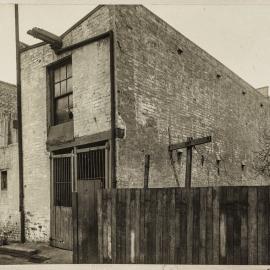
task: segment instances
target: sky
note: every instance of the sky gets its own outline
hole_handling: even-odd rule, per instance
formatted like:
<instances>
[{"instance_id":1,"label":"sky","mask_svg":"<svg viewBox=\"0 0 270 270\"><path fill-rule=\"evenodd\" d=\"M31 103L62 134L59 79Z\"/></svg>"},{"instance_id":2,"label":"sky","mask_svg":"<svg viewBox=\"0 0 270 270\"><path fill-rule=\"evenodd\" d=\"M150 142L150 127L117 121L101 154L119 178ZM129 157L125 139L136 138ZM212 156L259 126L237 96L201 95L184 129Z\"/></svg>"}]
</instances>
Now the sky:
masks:
<instances>
[{"instance_id":1,"label":"sky","mask_svg":"<svg viewBox=\"0 0 270 270\"><path fill-rule=\"evenodd\" d=\"M162 3L154 4L148 2L144 5L192 41L205 50L249 83L256 88L266 86L270 86L270 0L260 1L232 2L230 1L224 2L216 0L209 1L205 0L202 5L202 1L179 2L171 1L167 4ZM43 28L57 35L61 34L90 11L96 7L97 3L85 0L73 2L72 0L62 1L61 6L57 0L44 1L31 1L19 1L20 31L20 40L28 44L34 44L40 41L26 34L27 30L36 27ZM16 83L16 70L14 18L14 5L9 2L0 0L0 33L1 37L0 62L0 80L12 83ZM238 3L233 6L232 3Z\"/></svg>"}]
</instances>

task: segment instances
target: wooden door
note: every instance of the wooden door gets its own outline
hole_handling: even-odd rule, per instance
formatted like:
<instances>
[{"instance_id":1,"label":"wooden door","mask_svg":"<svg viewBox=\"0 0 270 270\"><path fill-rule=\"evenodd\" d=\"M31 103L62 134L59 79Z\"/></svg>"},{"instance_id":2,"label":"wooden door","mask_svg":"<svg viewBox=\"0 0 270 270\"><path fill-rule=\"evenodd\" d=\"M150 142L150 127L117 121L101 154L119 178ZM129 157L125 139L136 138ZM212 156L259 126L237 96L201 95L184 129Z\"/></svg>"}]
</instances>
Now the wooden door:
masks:
<instances>
[{"instance_id":1,"label":"wooden door","mask_svg":"<svg viewBox=\"0 0 270 270\"><path fill-rule=\"evenodd\" d=\"M76 209L74 209L73 217L74 233L74 245L73 256L74 263L98 263L98 231L97 222L98 218L97 207L97 190L105 187L109 187L108 175L109 161L108 149L105 145L103 146L93 147L81 149L77 149L76 154L76 173L78 181L76 182L77 198Z\"/></svg>"},{"instance_id":2,"label":"wooden door","mask_svg":"<svg viewBox=\"0 0 270 270\"><path fill-rule=\"evenodd\" d=\"M73 156L70 152L70 154L54 155L52 156L51 169L52 173L51 174L52 179L51 184L51 233L50 242L52 246L68 250L72 250L73 245L73 241L72 216L72 197L73 175Z\"/></svg>"}]
</instances>

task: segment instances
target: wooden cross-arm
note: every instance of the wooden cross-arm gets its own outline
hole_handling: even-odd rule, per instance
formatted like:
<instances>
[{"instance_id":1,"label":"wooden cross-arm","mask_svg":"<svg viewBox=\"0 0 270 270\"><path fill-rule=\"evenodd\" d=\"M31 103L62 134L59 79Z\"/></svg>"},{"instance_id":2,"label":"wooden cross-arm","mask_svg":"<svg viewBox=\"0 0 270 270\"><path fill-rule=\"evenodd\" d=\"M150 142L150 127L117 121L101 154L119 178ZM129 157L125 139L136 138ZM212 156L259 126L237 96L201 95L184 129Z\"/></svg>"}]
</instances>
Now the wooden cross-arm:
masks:
<instances>
[{"instance_id":1,"label":"wooden cross-arm","mask_svg":"<svg viewBox=\"0 0 270 270\"><path fill-rule=\"evenodd\" d=\"M193 146L202 144L211 142L211 136L209 136L205 137L196 139L192 139L189 141L184 142L180 143L174 144L169 145L169 151L175 150L179 149Z\"/></svg>"}]
</instances>

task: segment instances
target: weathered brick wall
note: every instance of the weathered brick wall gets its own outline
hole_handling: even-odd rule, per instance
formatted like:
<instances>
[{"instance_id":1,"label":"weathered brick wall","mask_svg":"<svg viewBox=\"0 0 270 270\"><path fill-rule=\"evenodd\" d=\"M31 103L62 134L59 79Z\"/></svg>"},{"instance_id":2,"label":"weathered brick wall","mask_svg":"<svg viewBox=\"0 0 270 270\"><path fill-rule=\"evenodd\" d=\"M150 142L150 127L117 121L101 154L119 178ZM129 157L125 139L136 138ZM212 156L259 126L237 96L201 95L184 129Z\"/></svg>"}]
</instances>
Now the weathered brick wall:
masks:
<instances>
[{"instance_id":1,"label":"weathered brick wall","mask_svg":"<svg viewBox=\"0 0 270 270\"><path fill-rule=\"evenodd\" d=\"M75 104L74 111L74 133L75 137L78 137L86 135L94 134L98 132L107 131L111 129L110 114L110 65L109 61L110 57L109 46L109 40L107 37L106 39L92 43L75 51L72 56L73 61L72 63L74 80L73 78L74 100Z\"/></svg>"},{"instance_id":2,"label":"weathered brick wall","mask_svg":"<svg viewBox=\"0 0 270 270\"><path fill-rule=\"evenodd\" d=\"M193 175L192 182L194 186L215 185L254 185L269 184L269 179L258 175L253 169L256 154L263 131L269 126L268 121L270 113L269 101L227 68L142 6L116 6L116 67L118 102L118 125L126 128L126 138L118 141L118 187L134 186L139 187L143 185L144 162L144 154L151 154L150 179L150 187L177 186L177 182L184 185L185 167L185 151L179 161L174 154L171 160L168 150L169 143L184 142L188 136L193 138L212 135L212 143L196 147L193 153ZM217 159L220 159L219 168L218 176ZM242 171L242 161L246 164ZM202 165L202 154L205 160Z\"/></svg>"},{"instance_id":3,"label":"weathered brick wall","mask_svg":"<svg viewBox=\"0 0 270 270\"><path fill-rule=\"evenodd\" d=\"M46 66L72 53L74 119L74 136L79 136L90 135L105 130L110 129L109 108L109 60L109 44L108 40L103 40L63 54L58 56L52 51L49 45L45 45L30 49L21 54L22 70L22 107L24 166L25 198L26 226L26 236L28 240L39 241L48 241L49 237L50 205L50 174L49 153L46 148L47 132L47 109L46 98L47 94L46 71ZM67 34L63 38L64 47L86 39L103 33L109 30L112 18L111 17L112 12L109 7L100 7L96 12Z\"/></svg>"},{"instance_id":4,"label":"weathered brick wall","mask_svg":"<svg viewBox=\"0 0 270 270\"><path fill-rule=\"evenodd\" d=\"M10 240L18 240L20 233L20 225L19 202L18 170L18 156L17 133L17 129L13 125L13 120L17 120L16 95L16 86L5 82L0 82L0 171L7 170L7 190L0 190L0 234L5 232Z\"/></svg>"}]
</instances>

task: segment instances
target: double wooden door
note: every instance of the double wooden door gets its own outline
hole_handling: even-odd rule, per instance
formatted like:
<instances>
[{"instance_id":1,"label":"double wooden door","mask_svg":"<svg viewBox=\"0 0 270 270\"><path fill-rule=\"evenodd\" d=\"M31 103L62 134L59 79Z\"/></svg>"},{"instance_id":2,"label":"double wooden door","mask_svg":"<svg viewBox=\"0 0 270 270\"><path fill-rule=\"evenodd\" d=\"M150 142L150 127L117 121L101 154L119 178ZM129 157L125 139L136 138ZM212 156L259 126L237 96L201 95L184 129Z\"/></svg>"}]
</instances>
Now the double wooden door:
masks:
<instances>
[{"instance_id":1,"label":"double wooden door","mask_svg":"<svg viewBox=\"0 0 270 270\"><path fill-rule=\"evenodd\" d=\"M86 195L78 189L78 183L82 183L79 185L84 187L83 182L88 182L91 186L91 182L100 181L102 187L109 187L108 181L109 161L108 148L104 145L101 146L91 147L87 148L75 149L75 152L53 155L51 157L51 233L50 242L52 246L58 247L63 249L72 250L73 246L73 232L72 209L72 192L78 192L78 198ZM89 194L89 196L94 198L96 194ZM92 192L90 188L88 192Z\"/></svg>"}]
</instances>

